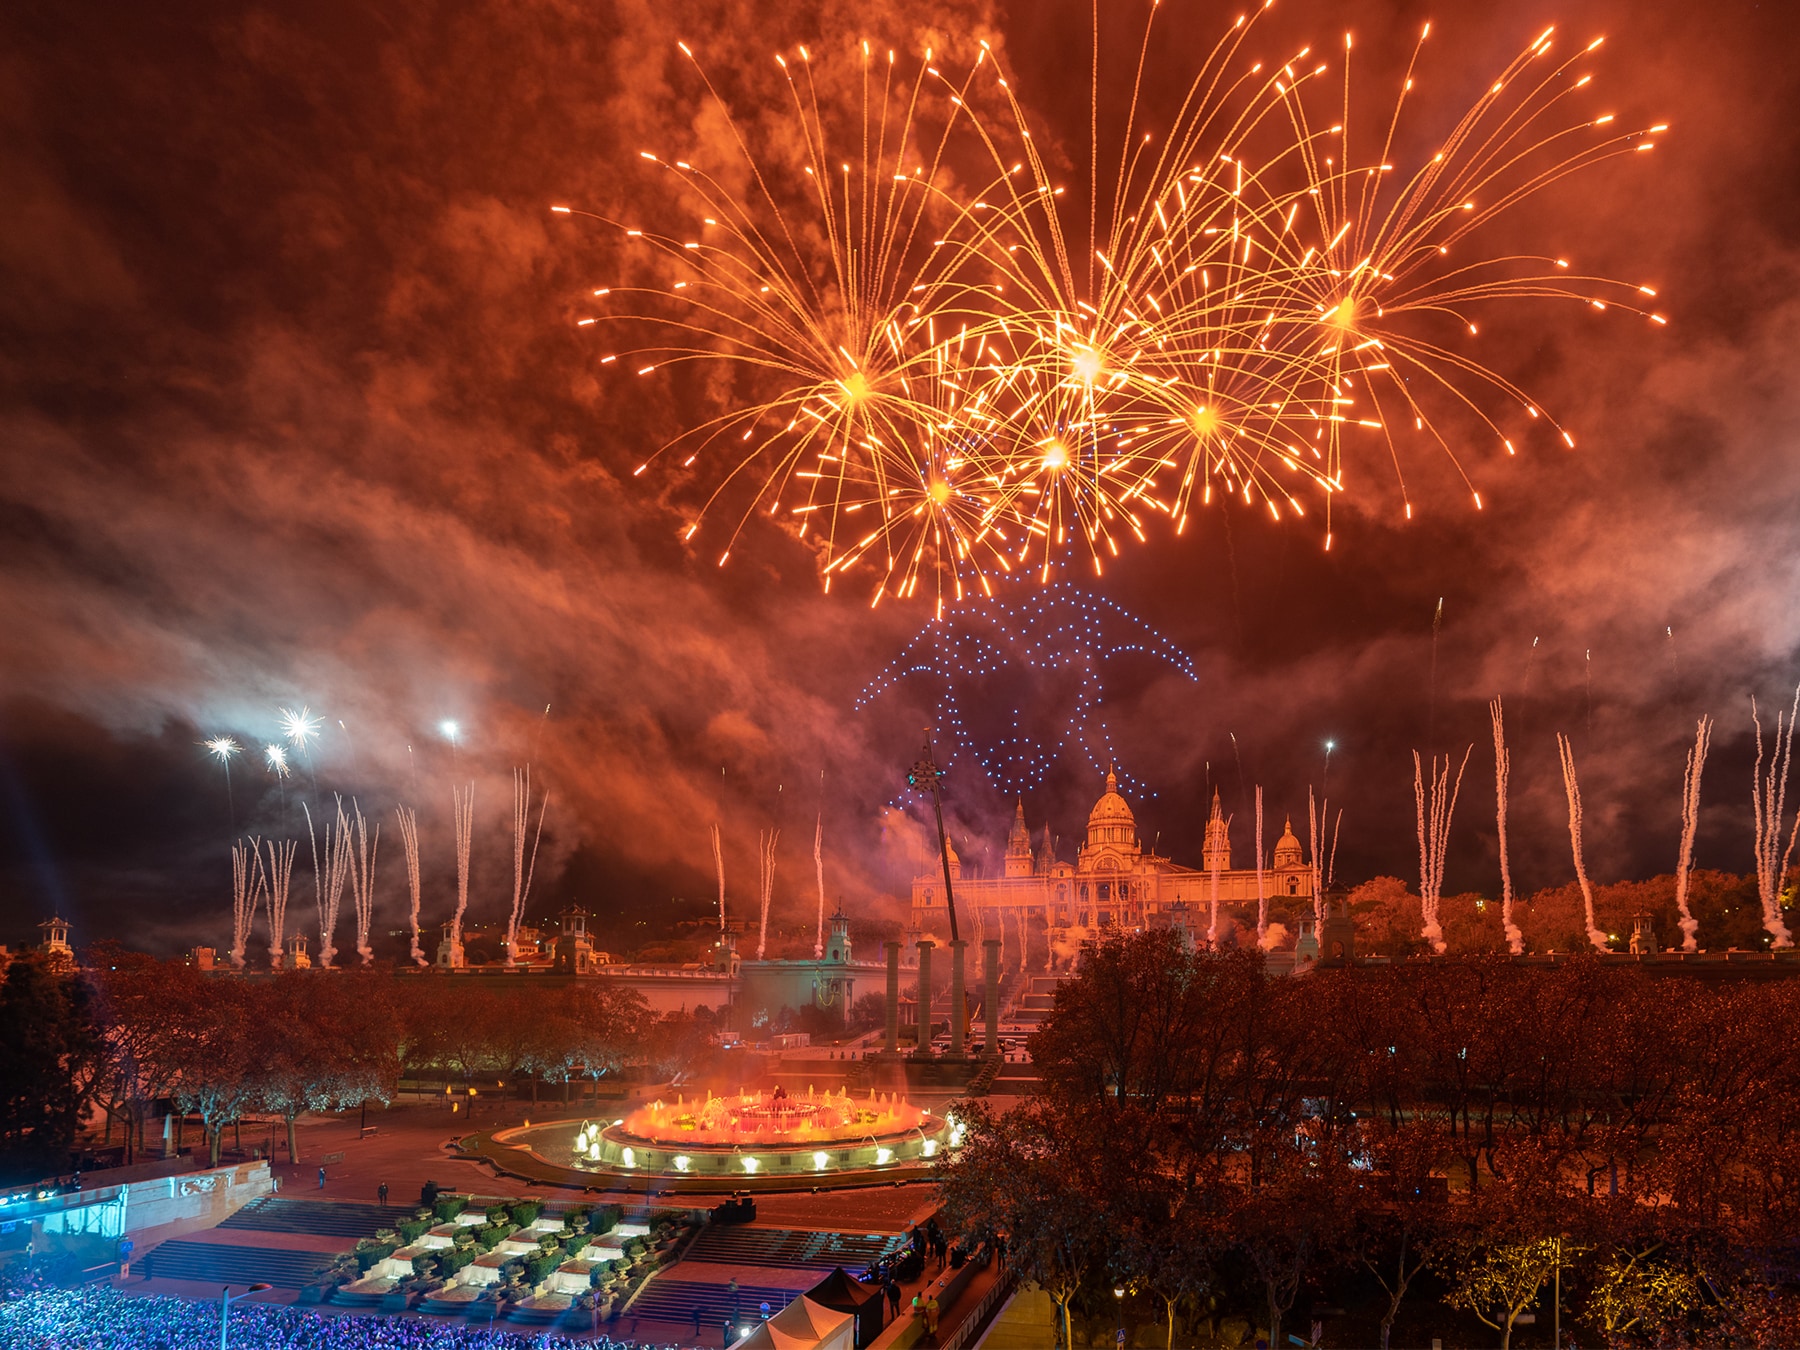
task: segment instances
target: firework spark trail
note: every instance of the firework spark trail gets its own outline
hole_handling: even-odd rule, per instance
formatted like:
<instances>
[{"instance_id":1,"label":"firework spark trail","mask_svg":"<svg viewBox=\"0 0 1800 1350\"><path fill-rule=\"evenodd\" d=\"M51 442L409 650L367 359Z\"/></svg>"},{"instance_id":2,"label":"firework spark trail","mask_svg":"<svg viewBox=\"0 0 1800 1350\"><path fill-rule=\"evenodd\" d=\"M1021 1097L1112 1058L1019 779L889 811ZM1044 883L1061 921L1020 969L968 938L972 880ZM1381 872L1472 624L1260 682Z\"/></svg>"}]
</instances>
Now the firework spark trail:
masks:
<instances>
[{"instance_id":1,"label":"firework spark trail","mask_svg":"<svg viewBox=\"0 0 1800 1350\"><path fill-rule=\"evenodd\" d=\"M1420 859L1420 885L1423 922L1422 935L1430 944L1434 952L1441 955L1446 949L1440 918L1440 906L1449 832L1460 786L1472 748L1471 744L1457 770L1453 784L1450 778L1451 757L1446 753L1441 762L1432 756L1429 791L1426 785L1423 765L1417 751L1413 752L1415 767L1415 798Z\"/></svg>"},{"instance_id":2,"label":"firework spark trail","mask_svg":"<svg viewBox=\"0 0 1800 1350\"><path fill-rule=\"evenodd\" d=\"M1683 952L1696 953L1698 922L1691 913L1688 896L1698 818L1702 774L1710 743L1710 734L1713 723L1709 715L1697 719L1695 745L1688 751L1685 764L1682 804L1682 827L1676 874L1676 901L1683 938Z\"/></svg>"},{"instance_id":3,"label":"firework spark trail","mask_svg":"<svg viewBox=\"0 0 1800 1350\"><path fill-rule=\"evenodd\" d=\"M814 855L818 893L818 923L815 940L815 959L823 958L824 950L825 896L822 855L822 811L816 823L814 850Z\"/></svg>"},{"instance_id":4,"label":"firework spark trail","mask_svg":"<svg viewBox=\"0 0 1800 1350\"><path fill-rule=\"evenodd\" d=\"M346 861L356 918L357 950L365 966L372 964L374 955L370 940L372 926L374 871L379 841L379 826L377 822L371 837L366 819L354 797L352 802L354 847L350 847L351 829L345 829ZM340 803L340 823L343 818Z\"/></svg>"},{"instance_id":5,"label":"firework spark trail","mask_svg":"<svg viewBox=\"0 0 1800 1350\"><path fill-rule=\"evenodd\" d=\"M1574 866L1583 896L1587 935L1595 950L1601 952L1610 951L1607 935L1597 926L1592 887L1585 869L1582 841L1582 808L1571 741L1559 731L1557 739L1569 811L1569 828Z\"/></svg>"},{"instance_id":6,"label":"firework spark trail","mask_svg":"<svg viewBox=\"0 0 1800 1350\"><path fill-rule=\"evenodd\" d=\"M235 842L231 849L233 881L233 940L229 957L234 968L241 970L245 967L245 949L256 912L262 899L264 880L260 865L260 839L253 837L247 843Z\"/></svg>"},{"instance_id":7,"label":"firework spark trail","mask_svg":"<svg viewBox=\"0 0 1800 1350\"><path fill-rule=\"evenodd\" d=\"M1764 924L1776 950L1793 947L1793 939L1781 915L1781 890L1800 828L1799 813L1785 851L1781 851L1781 836L1785 810L1785 795L1796 723L1800 721L1800 687L1796 687L1795 700L1784 725L1782 714L1778 710L1773 752L1768 757L1768 769L1765 776L1763 730L1754 696L1751 700L1757 752L1753 775L1753 804L1757 874Z\"/></svg>"},{"instance_id":8,"label":"firework spark trail","mask_svg":"<svg viewBox=\"0 0 1800 1350\"><path fill-rule=\"evenodd\" d=\"M722 853L720 826L715 822L711 828L711 839L717 874L719 926L721 936L725 935L727 929L725 876Z\"/></svg>"},{"instance_id":9,"label":"firework spark trail","mask_svg":"<svg viewBox=\"0 0 1800 1350\"><path fill-rule=\"evenodd\" d=\"M430 963L422 947L420 929L421 887L421 866L416 811L403 805L396 807L396 818L402 841L407 873L409 893L410 954L416 965L425 966Z\"/></svg>"},{"instance_id":10,"label":"firework spark trail","mask_svg":"<svg viewBox=\"0 0 1800 1350\"><path fill-rule=\"evenodd\" d=\"M1335 855L1341 828L1342 808L1340 808L1333 825L1332 842L1327 864L1326 881L1328 886L1333 883L1335 872Z\"/></svg>"},{"instance_id":11,"label":"firework spark trail","mask_svg":"<svg viewBox=\"0 0 1800 1350\"><path fill-rule=\"evenodd\" d=\"M765 954L768 921L772 898L776 861L776 846L779 836L779 829L763 832L759 831L759 870L760 920L757 959L762 960Z\"/></svg>"},{"instance_id":12,"label":"firework spark trail","mask_svg":"<svg viewBox=\"0 0 1800 1350\"><path fill-rule=\"evenodd\" d=\"M529 808L531 800L530 770L528 765L521 769L514 769L514 809L513 826L514 890L506 941L507 960L509 964L517 964L517 934L535 868L535 858L549 799L547 791L542 801L537 829L533 838L528 862L526 851L526 834L529 827Z\"/></svg>"},{"instance_id":13,"label":"firework spark trail","mask_svg":"<svg viewBox=\"0 0 1800 1350\"><path fill-rule=\"evenodd\" d=\"M1495 750L1496 814L1499 861L1502 884L1502 919L1504 932L1511 953L1516 956L1523 953L1522 932L1514 920L1514 901L1507 840L1507 821L1510 756L1505 743L1502 701L1498 696L1489 704Z\"/></svg>"},{"instance_id":14,"label":"firework spark trail","mask_svg":"<svg viewBox=\"0 0 1800 1350\"><path fill-rule=\"evenodd\" d=\"M218 736L201 743L207 750L223 767L228 797L228 822L231 829L235 833L235 807L230 774L230 758L239 752L241 746L230 736Z\"/></svg>"},{"instance_id":15,"label":"firework spark trail","mask_svg":"<svg viewBox=\"0 0 1800 1350\"><path fill-rule=\"evenodd\" d=\"M268 913L271 969L279 969L282 961L285 936L285 917L291 885L292 870L298 843L292 840L283 841L279 845L271 839L267 844L268 862L267 877Z\"/></svg>"},{"instance_id":16,"label":"firework spark trail","mask_svg":"<svg viewBox=\"0 0 1800 1350\"><path fill-rule=\"evenodd\" d=\"M451 966L460 966L463 961L462 933L468 898L473 819L473 801L475 784L471 781L466 789L452 788L457 878L457 903L450 926L448 946Z\"/></svg>"}]
</instances>

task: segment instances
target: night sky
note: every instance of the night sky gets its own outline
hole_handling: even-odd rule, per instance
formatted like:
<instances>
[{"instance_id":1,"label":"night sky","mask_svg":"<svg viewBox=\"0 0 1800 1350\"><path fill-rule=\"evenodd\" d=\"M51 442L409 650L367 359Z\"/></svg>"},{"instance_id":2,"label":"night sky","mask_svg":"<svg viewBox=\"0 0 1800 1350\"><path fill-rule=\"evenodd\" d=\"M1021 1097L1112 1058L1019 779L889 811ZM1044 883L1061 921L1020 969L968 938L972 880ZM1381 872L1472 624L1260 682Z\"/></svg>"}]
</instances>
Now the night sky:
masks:
<instances>
[{"instance_id":1,"label":"night sky","mask_svg":"<svg viewBox=\"0 0 1800 1350\"><path fill-rule=\"evenodd\" d=\"M713 544L679 540L690 483L632 471L687 415L679 391L599 367L581 301L619 267L616 238L547 211L560 201L620 214L668 207L638 152L696 153L721 134L675 40L688 39L744 124L780 143L776 48L844 54L861 38L967 65L981 36L1000 52L1041 133L1071 164L1085 159L1088 9L1082 5L727 3L201 5L11 5L0 27L0 941L25 941L54 907L76 921L78 941L111 936L159 950L228 942L232 832L305 839L300 805L351 794L378 820L402 800L420 809L430 922L451 908L450 785L478 784L472 921L503 919L511 893L511 767L529 761L552 794L532 911L578 899L616 928L702 915L713 901L709 826L722 823L733 906L750 914L758 830L782 829L777 914L810 920L814 815L823 810L829 892L869 913L912 872L919 835L890 815L940 689L920 676L858 709L857 697L930 617L929 607L820 588L812 555L771 525L755 524L722 570ZM1656 148L1559 184L1498 225L1489 246L1561 252L1591 272L1654 285L1669 327L1546 301L1492 307L1481 353L1579 434L1576 452L1542 434L1514 458L1466 447L1488 509L1477 514L1449 461L1420 454L1405 465L1416 520L1401 522L1389 466L1355 462L1327 555L1316 525L1220 506L1070 585L1120 606L1191 657L1194 677L1149 654L1107 662L1104 711L1147 845L1197 866L1205 799L1219 785L1248 858L1248 785L1300 817L1331 738L1328 794L1345 809L1338 876L1417 875L1410 753L1474 748L1452 838L1447 890L1498 890L1487 699L1504 695L1513 736L1513 875L1522 890L1572 879L1554 733L1570 733L1581 769L1589 872L1602 881L1673 869L1684 749L1701 712L1717 717L1696 864L1750 871L1751 694L1785 710L1800 672L1799 388L1800 70L1789 7L1741 3L1297 4L1282 0L1257 40L1271 53L1355 31L1358 80L1385 101L1423 21L1434 20L1404 154L1423 146L1550 23L1574 43L1604 32L1590 107L1672 127ZM1074 688L1015 669L962 689L970 735L1057 740ZM1237 11L1168 0L1146 79L1147 118ZM1107 764L1066 745L1025 804L1072 851ZM965 755L952 761L948 808L966 859L1001 844L1012 804ZM306 704L325 721L320 741L282 784L260 766L280 707ZM1145 11L1104 5L1102 81L1124 99ZM400 849L384 828L377 913L392 926L405 913ZM247 745L226 779L198 742L224 733ZM304 861L291 914L312 909Z\"/></svg>"}]
</instances>

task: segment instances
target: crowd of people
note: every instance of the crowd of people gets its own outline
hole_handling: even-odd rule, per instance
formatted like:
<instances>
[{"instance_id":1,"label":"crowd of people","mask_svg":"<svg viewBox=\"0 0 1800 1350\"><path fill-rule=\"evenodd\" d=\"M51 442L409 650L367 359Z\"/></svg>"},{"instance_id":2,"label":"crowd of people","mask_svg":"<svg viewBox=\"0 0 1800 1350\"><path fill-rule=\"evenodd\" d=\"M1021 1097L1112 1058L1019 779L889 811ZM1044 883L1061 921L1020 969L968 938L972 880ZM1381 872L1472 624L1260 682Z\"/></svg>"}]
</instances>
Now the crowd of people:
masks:
<instances>
[{"instance_id":1,"label":"crowd of people","mask_svg":"<svg viewBox=\"0 0 1800 1350\"><path fill-rule=\"evenodd\" d=\"M161 1296L128 1295L104 1285L68 1290L41 1287L0 1303L0 1346L56 1350L209 1350L220 1343L219 1304ZM585 1350L622 1350L633 1342L617 1342L604 1335L576 1340L555 1332L530 1333L463 1326L430 1318L328 1314L291 1306L247 1302L230 1308L228 1344L235 1350L499 1350L531 1350L578 1345Z\"/></svg>"}]
</instances>

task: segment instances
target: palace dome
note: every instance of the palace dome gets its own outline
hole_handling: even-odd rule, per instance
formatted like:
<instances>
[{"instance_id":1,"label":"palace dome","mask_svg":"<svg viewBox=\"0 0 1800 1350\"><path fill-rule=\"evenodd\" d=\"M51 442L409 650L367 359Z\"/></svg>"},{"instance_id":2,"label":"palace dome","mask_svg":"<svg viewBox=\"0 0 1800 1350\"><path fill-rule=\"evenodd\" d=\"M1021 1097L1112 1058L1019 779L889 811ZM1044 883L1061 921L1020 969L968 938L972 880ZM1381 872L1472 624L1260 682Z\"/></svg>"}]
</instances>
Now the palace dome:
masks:
<instances>
[{"instance_id":1,"label":"palace dome","mask_svg":"<svg viewBox=\"0 0 1800 1350\"><path fill-rule=\"evenodd\" d=\"M1131 845L1135 840L1135 819L1129 806L1118 792L1116 774L1110 768L1106 777L1106 788L1090 814L1087 831L1087 842L1090 847L1101 844Z\"/></svg>"}]
</instances>

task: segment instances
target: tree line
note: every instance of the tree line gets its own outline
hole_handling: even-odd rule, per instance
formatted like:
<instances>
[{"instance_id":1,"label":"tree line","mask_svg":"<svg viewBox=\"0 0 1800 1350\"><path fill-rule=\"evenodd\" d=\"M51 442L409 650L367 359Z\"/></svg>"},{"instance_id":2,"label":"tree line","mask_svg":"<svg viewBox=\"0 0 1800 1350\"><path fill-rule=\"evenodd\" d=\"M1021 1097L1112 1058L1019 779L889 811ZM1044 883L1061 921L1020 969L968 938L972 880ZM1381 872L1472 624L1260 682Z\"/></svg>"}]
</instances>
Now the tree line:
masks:
<instances>
[{"instance_id":1,"label":"tree line","mask_svg":"<svg viewBox=\"0 0 1800 1350\"><path fill-rule=\"evenodd\" d=\"M1465 1337L1488 1327L1501 1346L1558 1284L1570 1314L1601 1342L1800 1344L1800 1049L1791 1030L1800 1016L1800 981L1711 985L1576 959L1556 968L1524 968L1499 959L1319 970L1297 978L1269 978L1255 953L1188 951L1174 932L1113 936L1090 949L1031 1044L1042 1086L1012 1111L971 1110L968 1141L943 1180L948 1214L970 1242L1005 1240L1008 1259L1052 1296L1062 1345L1081 1344L1080 1329L1109 1344L1125 1307L1155 1306L1168 1344L1240 1313L1281 1344L1301 1302L1359 1309L1382 1346L1403 1314Z\"/></svg>"},{"instance_id":2,"label":"tree line","mask_svg":"<svg viewBox=\"0 0 1800 1350\"><path fill-rule=\"evenodd\" d=\"M636 992L600 980L511 982L502 990L476 980L429 976L402 980L383 970L290 971L247 980L99 943L77 968L33 952L10 962L0 989L0 1175L21 1181L67 1169L83 1125L96 1120L102 1148L121 1140L126 1163L146 1155L147 1135L162 1128L161 1112L173 1108L180 1129L189 1114L198 1116L212 1163L218 1164L227 1130L249 1114L285 1121L289 1156L297 1157L296 1122L302 1114L389 1102L403 1076L462 1082L514 1081L515 1087L576 1093L634 1064L671 1074L709 1052L713 1024L706 1015L653 1015Z\"/></svg>"}]
</instances>

